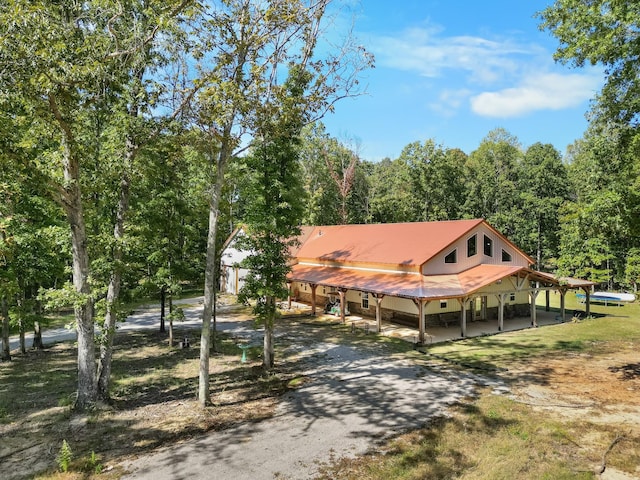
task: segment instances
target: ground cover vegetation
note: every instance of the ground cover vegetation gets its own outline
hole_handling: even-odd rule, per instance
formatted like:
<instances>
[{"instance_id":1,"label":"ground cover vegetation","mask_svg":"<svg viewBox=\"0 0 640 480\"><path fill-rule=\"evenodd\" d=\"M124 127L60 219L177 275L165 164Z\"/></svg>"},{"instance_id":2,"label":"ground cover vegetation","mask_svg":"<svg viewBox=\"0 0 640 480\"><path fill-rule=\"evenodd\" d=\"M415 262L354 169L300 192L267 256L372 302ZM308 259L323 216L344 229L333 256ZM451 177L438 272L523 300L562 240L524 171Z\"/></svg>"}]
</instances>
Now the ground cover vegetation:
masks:
<instances>
[{"instance_id":1,"label":"ground cover vegetation","mask_svg":"<svg viewBox=\"0 0 640 480\"><path fill-rule=\"evenodd\" d=\"M324 43L330 2L224 0L202 4L188 0L115 2L105 1L65 2L11 0L0 4L0 91L0 309L3 361L27 359L24 341L17 354L9 350L9 334L35 331L35 345L51 311L71 311L78 334L75 386L62 388L77 410L92 410L97 404L116 405L112 370L116 326L128 313L127 302L148 293L169 304L167 318L176 319L170 300L186 286L205 284L197 396L202 407L217 400L210 397L209 356L220 347L209 342L215 332L216 266L221 244L238 224L251 225L276 247L300 223L319 224L420 221L483 217L534 258L539 269L590 279L607 288L636 290L640 274L640 136L638 129L637 33L640 15L628 2L559 0L539 14L541 22L560 42L557 59L579 67L588 62L607 67L607 84L594 102L589 129L564 154L541 142L525 147L505 129L492 130L470 154L423 138L406 146L397 158L371 162L362 159L348 140L330 137L320 121L339 99L360 94L359 73L373 64L372 56L349 37L339 48ZM268 299L279 291L257 284L253 298ZM257 192L270 193L259 198L280 208L256 208ZM275 268L284 261L281 250L268 251ZM280 172L267 178L246 175L247 170ZM299 190L299 204L282 193ZM269 221L281 220L270 237ZM271 309L263 320L270 326L274 318ZM161 320L157 342L166 334ZM280 277L287 269L273 268ZM278 210L280 219L268 216Z\"/></svg>"},{"instance_id":2,"label":"ground cover vegetation","mask_svg":"<svg viewBox=\"0 0 640 480\"><path fill-rule=\"evenodd\" d=\"M280 395L314 379L300 374L316 361L300 345L312 346L324 342L347 345L383 357L393 356L451 375L471 373L504 382L509 391L481 390L476 397L461 400L449 411L429 421L426 427L399 435L377 446L370 454L356 459L342 451L320 469L319 478L524 478L594 478L602 467L634 475L640 462L640 436L637 413L640 378L636 353L640 340L639 306L598 306L605 317L433 346L419 352L402 340L363 333L329 319L283 316L273 329L286 334L273 346L280 361L267 374L262 367L262 348L256 345L247 350L247 363L241 363L240 339L219 332L218 351L212 361L212 405L204 409L194 408L198 382L198 330L179 331L193 339L195 348L167 350L162 332L139 332L115 335L111 408L80 414L72 410L75 369L75 346L70 342L27 353L0 365L0 430L3 440L0 446L4 478L32 478L37 471L40 479L119 478L126 459L207 431L226 429L239 423L260 421L273 415ZM251 307L234 306L224 312L235 321L253 322ZM62 472L60 461L67 458L68 472Z\"/></svg>"}]
</instances>

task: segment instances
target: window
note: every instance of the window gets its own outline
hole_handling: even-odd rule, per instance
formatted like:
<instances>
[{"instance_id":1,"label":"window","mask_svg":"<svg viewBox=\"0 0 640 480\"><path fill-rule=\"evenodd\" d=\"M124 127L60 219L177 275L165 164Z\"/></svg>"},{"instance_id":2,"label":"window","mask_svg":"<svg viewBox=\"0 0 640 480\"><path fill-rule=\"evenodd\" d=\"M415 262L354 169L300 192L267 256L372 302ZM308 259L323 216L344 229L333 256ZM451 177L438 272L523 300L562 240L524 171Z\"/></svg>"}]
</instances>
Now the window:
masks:
<instances>
[{"instance_id":1,"label":"window","mask_svg":"<svg viewBox=\"0 0 640 480\"><path fill-rule=\"evenodd\" d=\"M477 251L477 235L474 235L468 239L467 242L467 256L470 257L476 255Z\"/></svg>"},{"instance_id":2,"label":"window","mask_svg":"<svg viewBox=\"0 0 640 480\"><path fill-rule=\"evenodd\" d=\"M512 258L511 254L504 250L502 250L502 261L505 262L509 262L513 259Z\"/></svg>"},{"instance_id":3,"label":"window","mask_svg":"<svg viewBox=\"0 0 640 480\"><path fill-rule=\"evenodd\" d=\"M510 301L514 302L516 297L515 298L515 293L511 293L510 296Z\"/></svg>"},{"instance_id":4,"label":"window","mask_svg":"<svg viewBox=\"0 0 640 480\"><path fill-rule=\"evenodd\" d=\"M457 250L453 250L452 252L448 254L445 258L445 263L454 264L452 263L457 263Z\"/></svg>"},{"instance_id":5,"label":"window","mask_svg":"<svg viewBox=\"0 0 640 480\"><path fill-rule=\"evenodd\" d=\"M326 294L326 287L323 287L323 291L322 289L323 295Z\"/></svg>"},{"instance_id":6,"label":"window","mask_svg":"<svg viewBox=\"0 0 640 480\"><path fill-rule=\"evenodd\" d=\"M440 303L440 308L443 309L447 308L447 301L445 300L441 300Z\"/></svg>"},{"instance_id":7,"label":"window","mask_svg":"<svg viewBox=\"0 0 640 480\"><path fill-rule=\"evenodd\" d=\"M368 309L369 307L369 295L367 292L363 292L362 295L361 300L361 304L363 309Z\"/></svg>"},{"instance_id":8,"label":"window","mask_svg":"<svg viewBox=\"0 0 640 480\"><path fill-rule=\"evenodd\" d=\"M484 255L491 257L493 256L493 243L492 239L484 235Z\"/></svg>"}]
</instances>

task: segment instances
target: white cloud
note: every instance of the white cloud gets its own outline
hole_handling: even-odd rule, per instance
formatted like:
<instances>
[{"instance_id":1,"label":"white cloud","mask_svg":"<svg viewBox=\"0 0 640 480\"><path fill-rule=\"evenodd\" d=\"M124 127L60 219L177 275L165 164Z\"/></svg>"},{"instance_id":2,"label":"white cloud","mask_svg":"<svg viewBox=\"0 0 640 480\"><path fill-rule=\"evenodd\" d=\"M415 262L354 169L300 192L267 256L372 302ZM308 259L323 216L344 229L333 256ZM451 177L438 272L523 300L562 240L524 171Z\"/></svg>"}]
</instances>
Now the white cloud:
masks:
<instances>
[{"instance_id":1,"label":"white cloud","mask_svg":"<svg viewBox=\"0 0 640 480\"><path fill-rule=\"evenodd\" d=\"M472 92L467 89L463 89L453 90L447 89L440 92L438 96L437 102L433 102L428 105L430 109L441 114L446 117L450 117L454 115L461 105L467 101Z\"/></svg>"},{"instance_id":2,"label":"white cloud","mask_svg":"<svg viewBox=\"0 0 640 480\"><path fill-rule=\"evenodd\" d=\"M601 83L601 77L593 74L569 74L543 73L525 78L519 86L492 92L484 92L471 97L471 108L473 112L483 117L506 118L522 116L534 111L543 110L559 110L574 107L589 99L593 98Z\"/></svg>"},{"instance_id":3,"label":"white cloud","mask_svg":"<svg viewBox=\"0 0 640 480\"><path fill-rule=\"evenodd\" d=\"M490 83L504 78L505 74L516 72L518 63L515 56L535 54L535 48L515 44L509 41L498 41L472 36L439 37L440 29L435 27L430 29L422 28L410 28L395 37L379 37L373 41L371 48L379 64L385 66L418 73L428 77L438 77L443 75L446 69L465 70L473 82Z\"/></svg>"}]
</instances>

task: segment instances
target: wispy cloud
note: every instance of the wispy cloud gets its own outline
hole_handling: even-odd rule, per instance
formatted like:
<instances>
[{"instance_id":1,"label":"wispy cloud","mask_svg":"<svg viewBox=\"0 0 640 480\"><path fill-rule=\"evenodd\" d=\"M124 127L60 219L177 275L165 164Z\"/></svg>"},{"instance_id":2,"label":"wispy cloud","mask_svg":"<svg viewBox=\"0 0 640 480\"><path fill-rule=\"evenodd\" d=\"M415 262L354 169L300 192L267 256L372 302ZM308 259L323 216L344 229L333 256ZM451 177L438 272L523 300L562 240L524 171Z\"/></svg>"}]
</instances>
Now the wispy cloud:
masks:
<instances>
[{"instance_id":1,"label":"wispy cloud","mask_svg":"<svg viewBox=\"0 0 640 480\"><path fill-rule=\"evenodd\" d=\"M574 107L593 97L599 87L601 80L601 76L590 74L568 74L545 73L534 75L524 78L518 86L491 92L483 92L471 98L471 108L473 112L481 116L499 118L505 118L522 116L534 111L543 110L559 110Z\"/></svg>"},{"instance_id":2,"label":"wispy cloud","mask_svg":"<svg viewBox=\"0 0 640 480\"><path fill-rule=\"evenodd\" d=\"M519 45L509 41L499 41L470 36L441 37L439 28L410 28L395 37L386 36L375 39L371 47L379 64L387 67L416 72L426 77L438 77L444 75L446 70L461 70L467 73L468 79L475 82L490 83L499 80L507 73L511 74L518 70L517 57L521 55L531 55L535 53L530 46Z\"/></svg>"},{"instance_id":3,"label":"wispy cloud","mask_svg":"<svg viewBox=\"0 0 640 480\"><path fill-rule=\"evenodd\" d=\"M434 97L427 103L431 110L449 117L464 106L470 106L472 112L482 117L503 118L522 116L538 110L557 110L574 107L594 96L602 81L601 76L591 71L580 73L551 73L559 69L554 64L551 53L538 45L522 43L510 38L493 39L476 36L445 36L443 29L437 26L425 28L410 28L394 36L382 36L373 41L371 48L376 57L378 65L420 75L434 79L433 89L425 95ZM447 85L436 83L440 77Z\"/></svg>"}]
</instances>

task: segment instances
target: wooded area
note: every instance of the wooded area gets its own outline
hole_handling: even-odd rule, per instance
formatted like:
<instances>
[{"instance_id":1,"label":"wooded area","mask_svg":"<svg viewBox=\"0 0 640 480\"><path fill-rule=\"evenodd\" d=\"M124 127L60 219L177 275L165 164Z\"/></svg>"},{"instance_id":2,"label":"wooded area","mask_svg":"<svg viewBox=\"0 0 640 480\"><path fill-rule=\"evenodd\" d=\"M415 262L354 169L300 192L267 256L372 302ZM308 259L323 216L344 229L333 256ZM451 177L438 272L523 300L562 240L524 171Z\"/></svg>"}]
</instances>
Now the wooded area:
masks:
<instances>
[{"instance_id":1,"label":"wooded area","mask_svg":"<svg viewBox=\"0 0 640 480\"><path fill-rule=\"evenodd\" d=\"M524 146L503 128L491 131L472 153L424 139L408 144L397 158L371 162L363 159L349 141L328 136L320 120L342 98L361 94L357 75L374 64L370 54L348 37L338 49L317 48L323 37L328 2L227 0L204 5L188 0L143 0L125 3L107 1L63 2L11 0L0 6L0 98L0 310L3 324L3 359L10 359L8 340L10 326L21 333L38 326L44 308L73 307L78 331L78 409L109 399L110 362L116 323L127 315L122 306L140 295L176 295L184 285L205 285L199 402L208 403L208 363L219 247L239 223L251 225L258 238L281 245L299 224L406 222L482 217L534 258L540 269L593 280L609 288L636 289L640 271L640 137L637 128L638 104L625 101L637 87L637 65L627 69L618 61L635 57L633 38L616 38L614 52L598 49L581 22L590 22L578 1L560 1L541 14L542 22L566 45L579 41L580 47L559 49L559 59L581 65L586 61L614 66L602 95L595 102L590 129L563 154L547 143ZM623 27L616 18L631 18L611 2L601 2L614 29ZM557 20L558 12L569 12L579 35ZM274 283L268 291L254 288L254 298L271 298L280 291ZM97 345L93 340L96 322L101 332ZM282 259L282 251L272 250L273 258ZM638 14L630 23L638 30Z\"/></svg>"}]
</instances>

